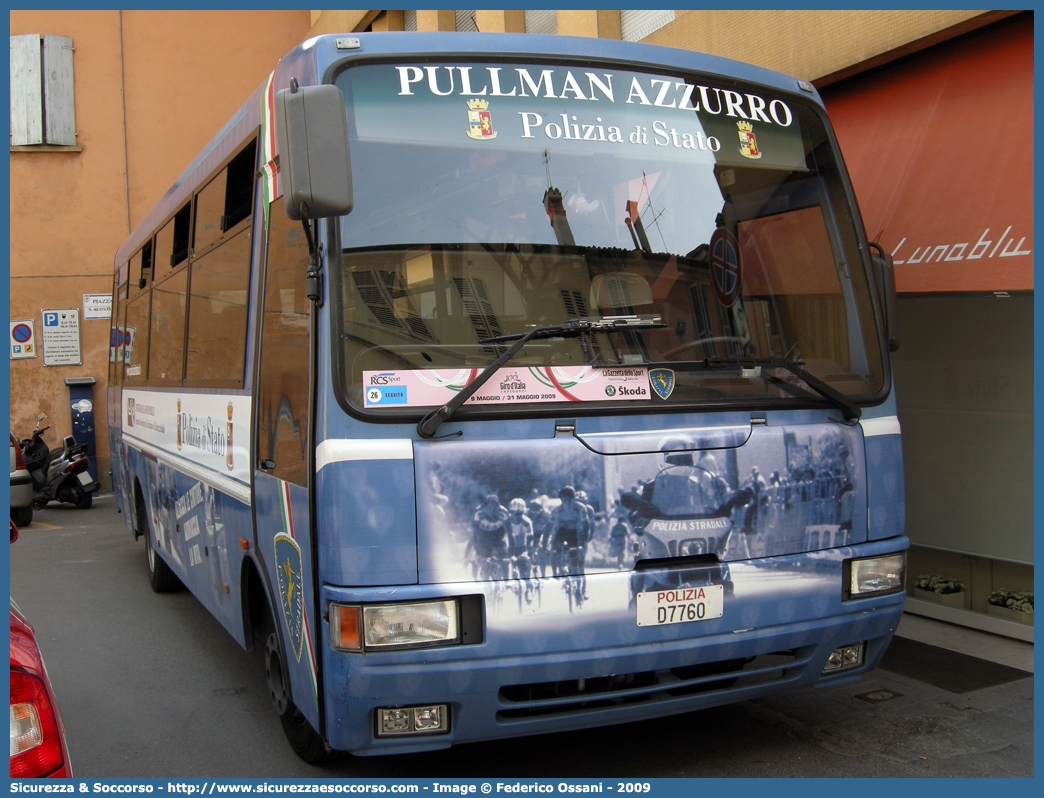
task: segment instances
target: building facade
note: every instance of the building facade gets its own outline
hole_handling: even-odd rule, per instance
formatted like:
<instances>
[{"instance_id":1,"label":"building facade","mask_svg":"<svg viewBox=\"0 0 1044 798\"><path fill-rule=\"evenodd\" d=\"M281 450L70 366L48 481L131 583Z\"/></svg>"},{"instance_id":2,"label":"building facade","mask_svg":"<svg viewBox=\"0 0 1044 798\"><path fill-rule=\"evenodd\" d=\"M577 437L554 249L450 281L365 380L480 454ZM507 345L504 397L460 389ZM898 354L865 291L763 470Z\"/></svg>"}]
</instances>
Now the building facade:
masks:
<instances>
[{"instance_id":1,"label":"building facade","mask_svg":"<svg viewBox=\"0 0 1044 798\"><path fill-rule=\"evenodd\" d=\"M28 437L38 413L46 413L52 428L45 438L52 447L73 430L68 380L94 380L93 393L97 473L105 491L111 483L105 412L111 322L101 299L112 293L114 254L122 241L240 104L267 76L281 56L307 36L310 20L308 11L10 11L12 135L10 161L10 316L13 331L10 367L10 424L17 437ZM42 346L46 323L58 317L66 315L70 329L61 349L48 353ZM69 122L60 138L32 120L54 115L52 88ZM65 57L59 81L44 81L45 96L40 96L41 74L51 76L57 62L52 50ZM20 343L13 332L19 324L34 335Z\"/></svg>"},{"instance_id":2,"label":"building facade","mask_svg":"<svg viewBox=\"0 0 1044 798\"><path fill-rule=\"evenodd\" d=\"M910 576L937 574L963 583L962 597L943 605L928 596L910 601L914 611L1030 640L1033 626L991 613L989 598L997 589L1032 590L1033 201L1032 164L1033 94L1033 13L965 10L857 11L485 10L406 10L292 11L11 11L11 426L25 436L39 411L48 413L56 441L71 430L68 381L94 378L93 401L104 405L110 342L103 297L111 293L113 256L121 241L285 52L310 35L363 30L524 32L625 39L708 52L783 71L815 83L830 111L863 211L868 236L892 253L896 264L902 346L894 359L906 458L907 529L913 543ZM49 358L39 345L51 312L75 310L78 347ZM94 413L99 477L109 485L105 413Z\"/></svg>"}]
</instances>

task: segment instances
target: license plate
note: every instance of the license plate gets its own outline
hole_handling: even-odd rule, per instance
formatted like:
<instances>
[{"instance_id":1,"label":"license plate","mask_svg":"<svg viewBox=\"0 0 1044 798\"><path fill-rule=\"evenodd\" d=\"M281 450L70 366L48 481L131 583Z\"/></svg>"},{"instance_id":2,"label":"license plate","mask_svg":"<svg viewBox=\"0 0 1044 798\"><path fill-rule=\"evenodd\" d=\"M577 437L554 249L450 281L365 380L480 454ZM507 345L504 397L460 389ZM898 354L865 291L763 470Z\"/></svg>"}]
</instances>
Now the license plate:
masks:
<instances>
[{"instance_id":1,"label":"license plate","mask_svg":"<svg viewBox=\"0 0 1044 798\"><path fill-rule=\"evenodd\" d=\"M721 584L706 586L637 593L637 626L651 626L700 621L723 616L724 588Z\"/></svg>"},{"instance_id":2,"label":"license plate","mask_svg":"<svg viewBox=\"0 0 1044 798\"><path fill-rule=\"evenodd\" d=\"M81 484L86 487L92 483L92 480L88 472L81 472L76 475Z\"/></svg>"}]
</instances>

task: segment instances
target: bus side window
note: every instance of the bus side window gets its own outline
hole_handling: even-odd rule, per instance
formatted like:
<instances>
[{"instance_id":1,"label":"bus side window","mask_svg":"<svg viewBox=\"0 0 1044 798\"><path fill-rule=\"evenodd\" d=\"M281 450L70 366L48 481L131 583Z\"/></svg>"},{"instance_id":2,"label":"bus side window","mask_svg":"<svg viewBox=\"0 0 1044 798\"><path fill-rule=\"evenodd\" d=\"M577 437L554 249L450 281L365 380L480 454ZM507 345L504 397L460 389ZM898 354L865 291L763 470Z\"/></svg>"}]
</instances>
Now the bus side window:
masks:
<instances>
[{"instance_id":1,"label":"bus side window","mask_svg":"<svg viewBox=\"0 0 1044 798\"><path fill-rule=\"evenodd\" d=\"M257 140L253 139L229 164L227 171L226 185L224 201L224 213L221 220L221 227L223 232L229 231L242 221L250 216L253 206L253 189L255 185L254 175L256 167Z\"/></svg>"},{"instance_id":2,"label":"bus side window","mask_svg":"<svg viewBox=\"0 0 1044 798\"><path fill-rule=\"evenodd\" d=\"M141 293L126 304L126 316L124 328L123 369L123 383L128 384L144 384L148 374L149 337L151 292L146 291Z\"/></svg>"},{"instance_id":3,"label":"bus side window","mask_svg":"<svg viewBox=\"0 0 1044 798\"><path fill-rule=\"evenodd\" d=\"M171 267L174 268L188 257L189 253L191 218L191 206L187 203L182 209L178 211L173 220L173 252L171 258Z\"/></svg>"},{"instance_id":4,"label":"bus side window","mask_svg":"<svg viewBox=\"0 0 1044 798\"><path fill-rule=\"evenodd\" d=\"M110 327L109 366L109 375L108 382L110 386L116 386L122 382L123 370L123 314L126 304L126 282L121 283L121 274L126 273L127 269L126 265L114 274L113 285L113 298Z\"/></svg>"},{"instance_id":5,"label":"bus side window","mask_svg":"<svg viewBox=\"0 0 1044 798\"><path fill-rule=\"evenodd\" d=\"M242 388L246 351L247 307L250 275L251 229L247 229L191 263L191 291L185 381Z\"/></svg>"},{"instance_id":6,"label":"bus side window","mask_svg":"<svg viewBox=\"0 0 1044 798\"><path fill-rule=\"evenodd\" d=\"M240 223L250 217L253 204L254 173L256 166L256 152L257 142L256 138L250 142L219 172L196 195L193 255L198 256L217 243Z\"/></svg>"},{"instance_id":7,"label":"bus side window","mask_svg":"<svg viewBox=\"0 0 1044 798\"><path fill-rule=\"evenodd\" d=\"M187 338L185 348L186 359L184 379L187 384L235 388L242 388L246 356L247 306L252 245L251 224L242 224L251 217L257 142L255 137L196 194L194 205L194 242L191 252ZM173 246L177 251L177 225L175 225Z\"/></svg>"},{"instance_id":8,"label":"bus side window","mask_svg":"<svg viewBox=\"0 0 1044 798\"><path fill-rule=\"evenodd\" d=\"M270 225L264 278L260 360L256 398L258 405L258 453L260 461L272 461L276 466L269 471L278 478L301 485L307 485L307 463L309 416L309 362L310 302L307 297L306 277L309 261L308 247L301 224L287 218L281 198L270 205Z\"/></svg>"},{"instance_id":9,"label":"bus side window","mask_svg":"<svg viewBox=\"0 0 1044 798\"><path fill-rule=\"evenodd\" d=\"M152 292L152 308L149 341L148 368L149 382L155 384L181 384L184 361L184 342L186 310L187 267L182 269L154 286Z\"/></svg>"},{"instance_id":10,"label":"bus side window","mask_svg":"<svg viewBox=\"0 0 1044 798\"><path fill-rule=\"evenodd\" d=\"M187 202L156 234L154 281L158 282L164 279L174 267L183 262L188 257L189 239L189 228L191 220L191 205Z\"/></svg>"},{"instance_id":11,"label":"bus side window","mask_svg":"<svg viewBox=\"0 0 1044 798\"><path fill-rule=\"evenodd\" d=\"M223 231L221 227L221 220L223 215L226 175L223 170L196 194L195 238L193 248L195 253L200 253L221 238Z\"/></svg>"}]
</instances>

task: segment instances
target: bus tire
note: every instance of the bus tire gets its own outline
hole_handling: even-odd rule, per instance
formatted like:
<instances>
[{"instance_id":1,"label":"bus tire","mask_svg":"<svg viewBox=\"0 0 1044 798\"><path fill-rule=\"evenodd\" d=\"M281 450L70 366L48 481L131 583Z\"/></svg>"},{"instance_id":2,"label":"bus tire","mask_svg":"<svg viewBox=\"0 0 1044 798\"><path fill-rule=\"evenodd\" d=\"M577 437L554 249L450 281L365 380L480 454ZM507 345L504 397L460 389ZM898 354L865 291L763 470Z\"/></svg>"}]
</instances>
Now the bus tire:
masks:
<instances>
[{"instance_id":1,"label":"bus tire","mask_svg":"<svg viewBox=\"0 0 1044 798\"><path fill-rule=\"evenodd\" d=\"M156 553L144 500L139 487L136 491L135 511L138 531L145 536L146 556L146 563L150 586L155 593L162 593L175 592L184 586L178 577L162 558Z\"/></svg>"},{"instance_id":2,"label":"bus tire","mask_svg":"<svg viewBox=\"0 0 1044 798\"><path fill-rule=\"evenodd\" d=\"M265 667L267 684L271 700L280 720L285 735L291 747L300 758L310 764L319 764L331 758L333 753L327 746L321 735L315 731L307 719L302 715L293 702L284 675L283 658L276 631L269 631L265 644Z\"/></svg>"}]
</instances>

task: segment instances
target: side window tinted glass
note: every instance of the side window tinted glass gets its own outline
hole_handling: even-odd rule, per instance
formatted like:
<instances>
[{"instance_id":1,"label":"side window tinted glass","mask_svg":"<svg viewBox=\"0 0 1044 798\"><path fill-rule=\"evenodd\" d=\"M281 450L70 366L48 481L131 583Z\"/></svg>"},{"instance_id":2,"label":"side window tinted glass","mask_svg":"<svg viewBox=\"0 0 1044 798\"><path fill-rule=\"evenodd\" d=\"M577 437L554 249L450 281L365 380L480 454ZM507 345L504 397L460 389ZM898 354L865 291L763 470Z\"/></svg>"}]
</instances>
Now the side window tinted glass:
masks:
<instances>
[{"instance_id":1,"label":"side window tinted glass","mask_svg":"<svg viewBox=\"0 0 1044 798\"><path fill-rule=\"evenodd\" d=\"M124 346L123 355L125 384L139 384L144 383L148 375L150 308L151 292L144 292L128 302L126 308L126 320L124 330Z\"/></svg>"},{"instance_id":2,"label":"side window tinted glass","mask_svg":"<svg viewBox=\"0 0 1044 798\"><path fill-rule=\"evenodd\" d=\"M173 241L173 253L171 259L171 266L175 267L188 257L190 237L191 215L191 206L187 204L174 216Z\"/></svg>"},{"instance_id":3,"label":"side window tinted glass","mask_svg":"<svg viewBox=\"0 0 1044 798\"><path fill-rule=\"evenodd\" d=\"M113 296L110 326L109 357L109 374L108 378L110 386L118 385L122 380L123 312L126 306L124 286L119 285L120 271L114 275L113 284Z\"/></svg>"},{"instance_id":4,"label":"side window tinted glass","mask_svg":"<svg viewBox=\"0 0 1044 798\"><path fill-rule=\"evenodd\" d=\"M309 407L308 384L310 305L307 295L306 275L309 260L307 244L301 224L287 219L281 199L272 203L264 286L261 337L261 355L257 394L259 454L262 460L271 460L276 464L273 473L280 478L303 486L307 480L307 451Z\"/></svg>"},{"instance_id":5,"label":"side window tinted glass","mask_svg":"<svg viewBox=\"0 0 1044 798\"><path fill-rule=\"evenodd\" d=\"M210 181L196 196L196 216L194 249L198 252L217 241L222 235L221 221L224 209L226 176L224 171Z\"/></svg>"},{"instance_id":6,"label":"side window tinted glass","mask_svg":"<svg viewBox=\"0 0 1044 798\"><path fill-rule=\"evenodd\" d=\"M250 273L251 231L247 229L201 258L194 260L191 267L191 292L188 328L187 359L185 380L217 382L236 387L242 387L246 352L247 308Z\"/></svg>"},{"instance_id":7,"label":"side window tinted glass","mask_svg":"<svg viewBox=\"0 0 1044 798\"><path fill-rule=\"evenodd\" d=\"M227 169L226 187L222 227L223 231L228 231L251 214L253 205L253 190L256 183L254 178L256 167L256 138L231 161Z\"/></svg>"},{"instance_id":8,"label":"side window tinted glass","mask_svg":"<svg viewBox=\"0 0 1044 798\"><path fill-rule=\"evenodd\" d=\"M155 285L152 291L152 315L150 328L149 383L179 383L182 379L184 357L185 309L188 270L184 269Z\"/></svg>"}]
</instances>

